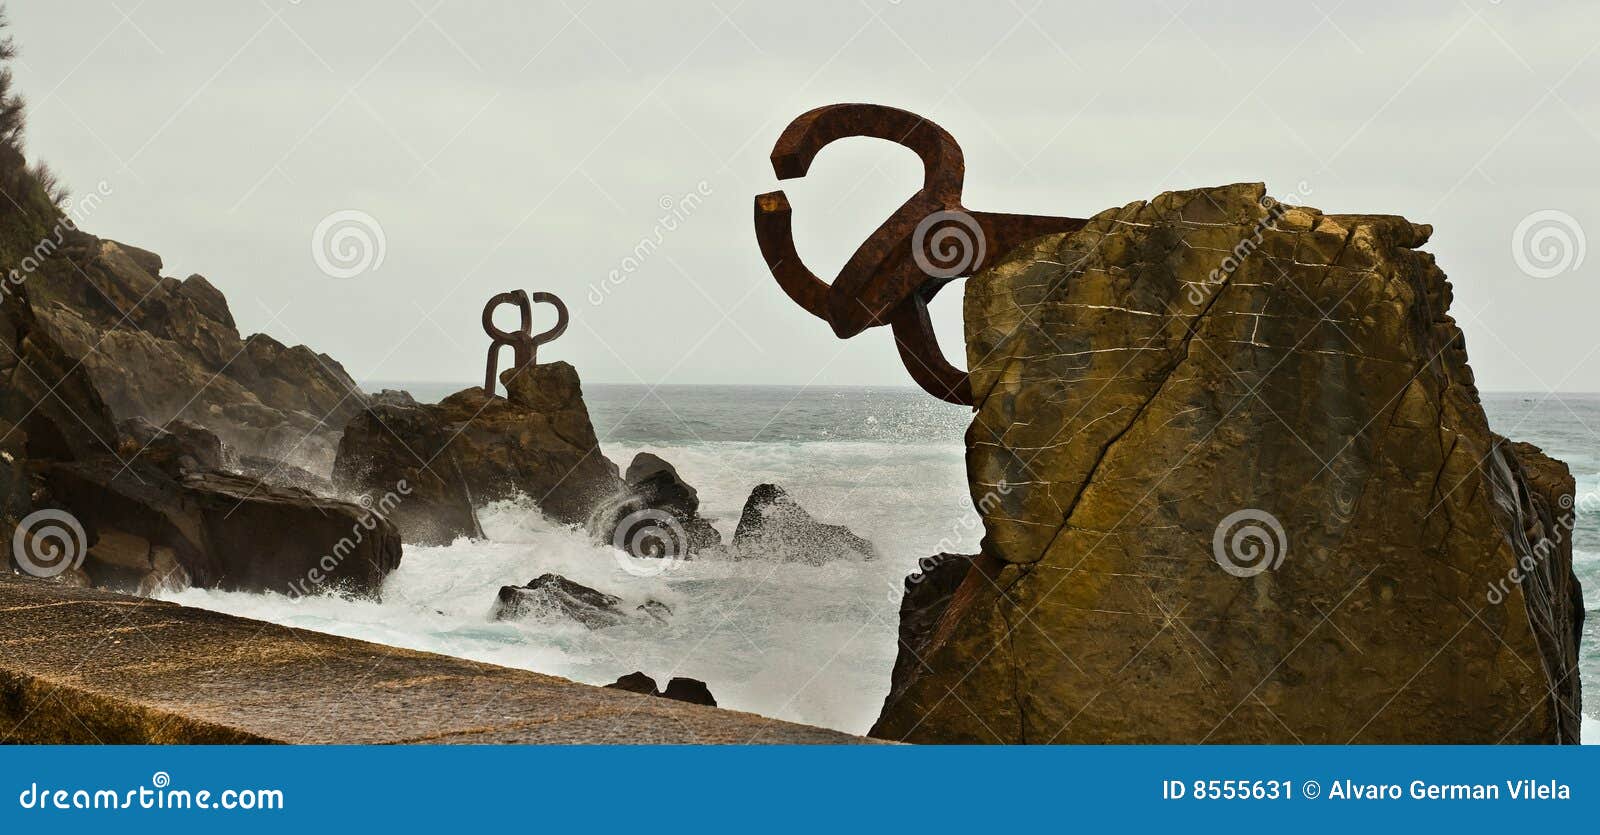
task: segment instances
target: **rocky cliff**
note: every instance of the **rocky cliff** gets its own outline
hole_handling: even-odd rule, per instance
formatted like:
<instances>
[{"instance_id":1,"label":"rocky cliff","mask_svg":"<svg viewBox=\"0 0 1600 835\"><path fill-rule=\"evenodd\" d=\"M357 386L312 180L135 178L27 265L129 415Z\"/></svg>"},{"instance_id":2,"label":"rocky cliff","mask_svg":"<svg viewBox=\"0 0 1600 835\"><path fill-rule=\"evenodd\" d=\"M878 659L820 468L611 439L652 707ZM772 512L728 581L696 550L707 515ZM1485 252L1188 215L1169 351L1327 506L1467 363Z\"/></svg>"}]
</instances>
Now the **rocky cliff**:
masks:
<instances>
[{"instance_id":1,"label":"rocky cliff","mask_svg":"<svg viewBox=\"0 0 1600 835\"><path fill-rule=\"evenodd\" d=\"M1080 232L1036 240L967 282L965 309L969 369L979 406L967 437L971 491L987 527L981 557L942 564L939 582L910 586L895 682L873 735L920 742L1093 743L1577 742L1580 721L1576 647L1583 615L1569 550L1574 483L1562 464L1491 434L1477 397L1461 331L1449 315L1451 285L1423 246L1432 230L1394 216L1334 215L1273 203L1259 184L1171 193L1100 213Z\"/></svg>"},{"instance_id":2,"label":"rocky cliff","mask_svg":"<svg viewBox=\"0 0 1600 835\"><path fill-rule=\"evenodd\" d=\"M158 278L159 263L151 256L82 234L39 187L6 175L22 163L15 149L0 142L0 179L7 191L0 203L0 462L0 519L9 533L6 568L56 582L146 592L189 585L302 594L330 590L371 594L400 560L401 543L393 527L364 507L217 471L222 447L214 435L198 424L168 420L178 397L202 405L203 422L245 439L262 437L212 407L250 407L296 428L318 423L309 414L330 401L315 392L334 377L296 368L306 351L241 343L221 298L202 278L181 282ZM307 375L296 405L279 411L227 374L253 373L268 402L288 403L266 383L272 375ZM119 418L114 401L136 414L152 408L161 422Z\"/></svg>"},{"instance_id":3,"label":"rocky cliff","mask_svg":"<svg viewBox=\"0 0 1600 835\"><path fill-rule=\"evenodd\" d=\"M50 255L53 267L30 278L28 300L38 322L66 352L81 358L85 370L117 420L141 417L161 426L174 419L188 419L212 429L236 454L279 459L324 475L330 471L344 424L365 405L365 397L338 361L304 346L287 347L264 333L241 337L224 296L205 278L195 274L183 280L161 276L162 260L156 254L70 229L63 232L61 246Z\"/></svg>"}]
</instances>

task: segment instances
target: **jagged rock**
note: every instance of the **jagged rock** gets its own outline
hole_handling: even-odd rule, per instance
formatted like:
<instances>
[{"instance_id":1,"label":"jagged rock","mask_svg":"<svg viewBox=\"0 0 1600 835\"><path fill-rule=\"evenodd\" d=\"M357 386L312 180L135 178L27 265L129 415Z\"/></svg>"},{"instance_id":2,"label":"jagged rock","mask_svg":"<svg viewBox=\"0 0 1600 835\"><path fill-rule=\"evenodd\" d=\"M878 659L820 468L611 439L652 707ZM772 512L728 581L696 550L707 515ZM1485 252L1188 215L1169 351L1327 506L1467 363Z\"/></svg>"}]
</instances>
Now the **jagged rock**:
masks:
<instances>
[{"instance_id":1,"label":"jagged rock","mask_svg":"<svg viewBox=\"0 0 1600 835\"><path fill-rule=\"evenodd\" d=\"M967 359L978 406L967 440L971 490L985 523L984 553L958 586L915 664L900 666L873 735L919 742L1112 743L1577 742L1580 719L1575 646L1582 618L1566 542L1542 548L1571 502L1572 480L1556 467L1493 438L1477 399L1461 332L1448 314L1451 287L1422 246L1431 230L1392 216L1331 215L1269 203L1260 184L1173 193L1100 213L1081 232L1045 237L1020 248L966 283Z\"/></svg>"},{"instance_id":2,"label":"jagged rock","mask_svg":"<svg viewBox=\"0 0 1600 835\"><path fill-rule=\"evenodd\" d=\"M906 578L899 613L898 652L891 677L891 687L902 690L921 673L921 659L934 639L936 629L957 590L981 556L942 553L919 560L919 570ZM897 691L889 694L889 701L897 700L901 693Z\"/></svg>"},{"instance_id":3,"label":"jagged rock","mask_svg":"<svg viewBox=\"0 0 1600 835\"><path fill-rule=\"evenodd\" d=\"M30 276L28 302L40 328L68 354L80 358L88 377L118 420L142 417L161 427L180 417L203 426L244 454L273 456L323 473L331 467L340 430L365 399L340 364L303 346L288 348L262 333L242 339L221 293L201 275L180 280L160 277L161 258L136 247L76 232L68 234L51 260L59 262Z\"/></svg>"},{"instance_id":4,"label":"jagged rock","mask_svg":"<svg viewBox=\"0 0 1600 835\"><path fill-rule=\"evenodd\" d=\"M744 506L732 540L734 558L754 558L798 562L818 565L837 559L871 559L876 553L871 543L840 525L825 524L815 520L782 488L773 484L761 484L754 489Z\"/></svg>"},{"instance_id":5,"label":"jagged rock","mask_svg":"<svg viewBox=\"0 0 1600 835\"><path fill-rule=\"evenodd\" d=\"M321 495L331 495L336 492L330 479L281 460L261 456L239 455L232 463L231 470L239 474L278 486L290 487Z\"/></svg>"},{"instance_id":6,"label":"jagged rock","mask_svg":"<svg viewBox=\"0 0 1600 835\"><path fill-rule=\"evenodd\" d=\"M662 623L671 610L657 601L651 600L635 608L638 615L631 615L622 609L622 599L572 581L560 575L547 573L531 581L525 586L505 586L501 588L491 615L495 620L518 620L526 618L565 617L578 622L591 629L599 629L624 623L635 617L647 617Z\"/></svg>"},{"instance_id":7,"label":"jagged rock","mask_svg":"<svg viewBox=\"0 0 1600 835\"><path fill-rule=\"evenodd\" d=\"M717 703L705 682L694 679L680 677L673 677L660 695L665 698L691 703L715 707Z\"/></svg>"},{"instance_id":8,"label":"jagged rock","mask_svg":"<svg viewBox=\"0 0 1600 835\"><path fill-rule=\"evenodd\" d=\"M491 501L520 497L531 499L551 518L569 524L585 523L601 500L618 492L622 483L616 466L602 455L583 400L578 374L568 362L539 364L518 375L511 369L501 375L510 397L486 397L478 386L458 392L433 405L371 405L351 420L340 443L333 481L336 489L364 496L391 490L404 481L412 492L391 517L408 543L446 544L461 536L480 536L472 508Z\"/></svg>"},{"instance_id":9,"label":"jagged rock","mask_svg":"<svg viewBox=\"0 0 1600 835\"><path fill-rule=\"evenodd\" d=\"M699 680L681 677L672 678L664 691L659 689L654 679L642 672L637 671L621 677L615 682L604 687L714 707L718 705L706 684Z\"/></svg>"},{"instance_id":10,"label":"jagged rock","mask_svg":"<svg viewBox=\"0 0 1600 835\"><path fill-rule=\"evenodd\" d=\"M385 576L399 564L402 545L393 527L368 508L224 473L186 473L178 480L147 464L124 465L114 458L104 457L87 461L41 464L40 479L48 493L48 506L64 508L76 518L88 536L88 558L84 567L97 586L127 590L192 583L199 587L299 595L330 592L375 596Z\"/></svg>"},{"instance_id":11,"label":"jagged rock","mask_svg":"<svg viewBox=\"0 0 1600 835\"><path fill-rule=\"evenodd\" d=\"M155 466L175 477L186 471L200 471L221 469L223 461L223 447L216 435L204 427L189 421L173 420L164 427L157 426L146 418L138 417L119 422L118 427L121 438L119 449L121 457L126 460L139 459Z\"/></svg>"},{"instance_id":12,"label":"jagged rock","mask_svg":"<svg viewBox=\"0 0 1600 835\"><path fill-rule=\"evenodd\" d=\"M651 453L639 452L626 470L622 491L597 507L586 525L596 541L606 542L637 557L682 558L722 545L721 535L710 521L699 515L699 497L694 488L685 482L670 463Z\"/></svg>"},{"instance_id":13,"label":"jagged rock","mask_svg":"<svg viewBox=\"0 0 1600 835\"><path fill-rule=\"evenodd\" d=\"M412 395L404 390L383 389L376 394L369 397L369 403L373 405L400 406L410 407L419 405Z\"/></svg>"}]
</instances>

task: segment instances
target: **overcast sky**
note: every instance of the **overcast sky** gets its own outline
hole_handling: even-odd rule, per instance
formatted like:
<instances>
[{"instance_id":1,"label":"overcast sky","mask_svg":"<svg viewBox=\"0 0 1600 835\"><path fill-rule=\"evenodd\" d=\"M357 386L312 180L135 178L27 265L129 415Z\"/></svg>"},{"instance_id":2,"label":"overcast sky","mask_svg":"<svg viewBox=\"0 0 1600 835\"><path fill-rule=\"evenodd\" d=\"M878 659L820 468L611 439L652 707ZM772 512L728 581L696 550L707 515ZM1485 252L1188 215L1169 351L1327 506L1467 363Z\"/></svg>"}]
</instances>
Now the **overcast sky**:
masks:
<instances>
[{"instance_id":1,"label":"overcast sky","mask_svg":"<svg viewBox=\"0 0 1600 835\"><path fill-rule=\"evenodd\" d=\"M1057 3L902 0L651 2L216 0L9 1L21 89L30 99L29 148L81 196L104 182L110 193L83 228L161 253L170 275L204 274L227 294L240 327L332 353L360 380L477 380L488 343L477 322L484 300L505 289L553 290L570 303L573 325L540 359L569 359L589 382L909 384L883 329L843 342L785 298L765 270L751 230L751 196L777 187L767 157L777 133L797 114L824 103L867 100L911 109L940 123L961 141L967 160L966 206L978 209L1083 216L1167 190L1252 180L1330 212L1399 213L1437 228L1430 247L1451 277L1472 363L1484 389L1600 390L1600 254L1577 261L1582 231L1600 235L1600 23L1593 3L1486 2ZM872 228L921 182L913 154L861 138L830 147L806 179L788 183L801 251L817 273L830 277ZM383 232L382 262L351 278L330 278L311 255L315 231L334 212L364 212ZM1529 277L1512 252L1517 226L1536 211L1557 224L1544 258L1522 259L1546 278ZM959 285L946 290L933 310L949 356L960 357ZM663 203L699 190L709 195L670 231L659 229ZM624 259L661 230L661 247L635 264Z\"/></svg>"}]
</instances>

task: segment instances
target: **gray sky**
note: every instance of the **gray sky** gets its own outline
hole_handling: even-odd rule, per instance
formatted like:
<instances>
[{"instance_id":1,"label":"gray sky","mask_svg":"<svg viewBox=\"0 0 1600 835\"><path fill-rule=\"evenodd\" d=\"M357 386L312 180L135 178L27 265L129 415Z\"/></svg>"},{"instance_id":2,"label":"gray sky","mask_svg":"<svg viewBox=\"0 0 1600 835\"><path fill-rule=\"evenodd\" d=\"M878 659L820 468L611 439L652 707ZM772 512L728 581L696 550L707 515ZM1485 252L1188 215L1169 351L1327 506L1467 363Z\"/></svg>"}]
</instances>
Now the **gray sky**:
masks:
<instances>
[{"instance_id":1,"label":"gray sky","mask_svg":"<svg viewBox=\"0 0 1600 835\"><path fill-rule=\"evenodd\" d=\"M846 100L886 103L924 114L956 135L967 155L966 205L977 209L1082 216L1169 190L1254 179L1327 211L1394 212L1437 227L1430 247L1452 279L1472 363L1485 389L1600 390L1598 253L1573 269L1580 232L1600 233L1600 20L1592 3L1487 2L1057 3L852 0L684 3L260 0L10 1L21 89L30 99L29 147L82 196L104 181L111 193L83 224L86 230L160 252L171 275L204 274L227 294L240 326L335 355L358 379L473 380L481 375L487 342L476 320L487 296L512 287L555 291L569 302L574 323L540 358L572 360L588 382L910 384L883 329L841 343L781 293L764 268L751 229L751 196L778 187L766 157L781 127L809 107ZM913 154L861 138L829 147L806 179L783 185L795 207L798 247L816 272L830 277L872 228L921 182ZM370 214L385 236L382 265L350 279L328 278L311 255L312 235L324 218L343 209ZM1531 278L1513 256L1513 233L1530 213L1554 210L1558 216L1553 278ZM662 202L700 189L710 194L629 273L624 259L658 230ZM933 309L949 356L960 357L959 285L946 290Z\"/></svg>"}]
</instances>

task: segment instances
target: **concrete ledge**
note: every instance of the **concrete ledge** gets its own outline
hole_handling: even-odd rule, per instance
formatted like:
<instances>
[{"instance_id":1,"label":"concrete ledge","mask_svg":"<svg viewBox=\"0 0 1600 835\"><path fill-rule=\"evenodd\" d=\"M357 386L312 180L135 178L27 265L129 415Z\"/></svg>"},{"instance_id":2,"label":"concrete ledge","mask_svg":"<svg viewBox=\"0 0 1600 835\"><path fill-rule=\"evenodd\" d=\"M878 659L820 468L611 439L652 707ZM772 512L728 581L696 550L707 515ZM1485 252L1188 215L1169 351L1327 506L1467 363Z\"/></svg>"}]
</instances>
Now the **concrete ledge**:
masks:
<instances>
[{"instance_id":1,"label":"concrete ledge","mask_svg":"<svg viewBox=\"0 0 1600 835\"><path fill-rule=\"evenodd\" d=\"M582 684L541 674L380 645L98 590L67 587L12 575L0 575L0 743L302 743L325 744L442 743L668 743L860 743L868 740L833 731Z\"/></svg>"}]
</instances>

